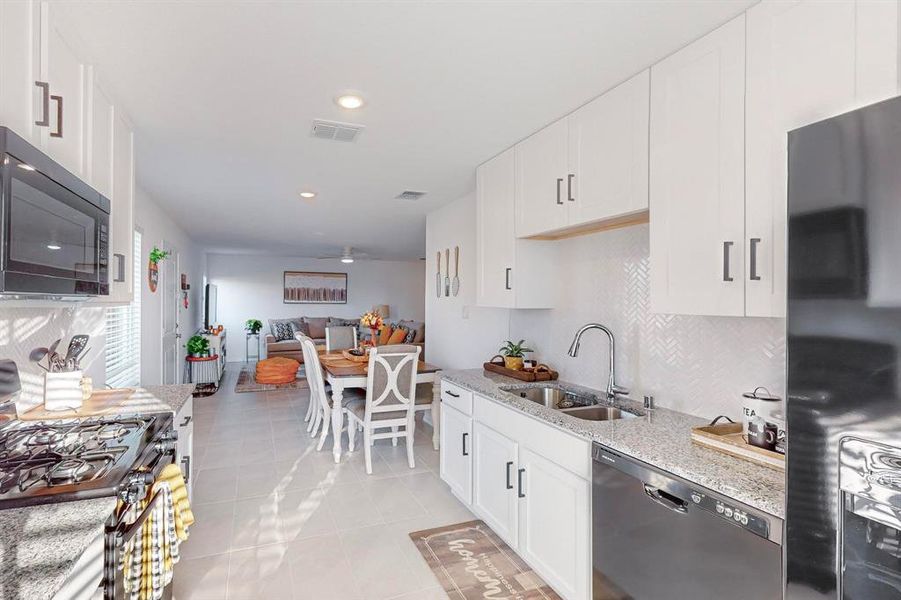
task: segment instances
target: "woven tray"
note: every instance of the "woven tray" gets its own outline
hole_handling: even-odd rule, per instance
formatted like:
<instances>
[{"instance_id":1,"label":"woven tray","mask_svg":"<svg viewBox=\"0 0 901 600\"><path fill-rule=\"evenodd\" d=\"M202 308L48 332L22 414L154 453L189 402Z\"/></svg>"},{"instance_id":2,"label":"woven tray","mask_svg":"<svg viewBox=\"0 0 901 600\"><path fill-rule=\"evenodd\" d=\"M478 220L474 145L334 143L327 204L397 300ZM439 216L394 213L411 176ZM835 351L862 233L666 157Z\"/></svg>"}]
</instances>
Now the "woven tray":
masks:
<instances>
[{"instance_id":1,"label":"woven tray","mask_svg":"<svg viewBox=\"0 0 901 600\"><path fill-rule=\"evenodd\" d=\"M726 454L759 464L783 471L785 470L785 455L751 445L744 441L742 433L742 425L738 423L725 423L713 425L693 427L691 431L692 442Z\"/></svg>"},{"instance_id":2,"label":"woven tray","mask_svg":"<svg viewBox=\"0 0 901 600\"><path fill-rule=\"evenodd\" d=\"M342 356L348 360L355 362L362 362L364 363L369 361L369 357L368 353L365 353L361 356L357 356L351 353L347 350L342 350L341 352Z\"/></svg>"},{"instance_id":3,"label":"woven tray","mask_svg":"<svg viewBox=\"0 0 901 600\"><path fill-rule=\"evenodd\" d=\"M547 365L540 364L533 368L525 368L521 370L514 370L506 368L502 362L494 362L498 358L503 358L495 355L492 360L483 364L483 370L496 373L527 382L556 380L559 375L556 371L551 370Z\"/></svg>"}]
</instances>

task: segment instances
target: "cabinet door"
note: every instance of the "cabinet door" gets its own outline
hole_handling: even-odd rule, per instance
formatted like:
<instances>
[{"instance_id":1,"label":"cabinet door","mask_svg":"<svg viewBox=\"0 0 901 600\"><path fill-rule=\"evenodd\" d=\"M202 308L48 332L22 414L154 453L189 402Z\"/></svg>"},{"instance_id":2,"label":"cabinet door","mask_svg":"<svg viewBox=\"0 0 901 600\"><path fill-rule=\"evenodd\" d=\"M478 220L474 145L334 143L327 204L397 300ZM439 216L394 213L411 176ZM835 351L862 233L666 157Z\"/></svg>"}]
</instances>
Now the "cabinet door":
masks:
<instances>
[{"instance_id":1,"label":"cabinet door","mask_svg":"<svg viewBox=\"0 0 901 600\"><path fill-rule=\"evenodd\" d=\"M471 502L472 476L472 419L443 403L441 408L440 447L440 475L459 499L469 506Z\"/></svg>"},{"instance_id":2,"label":"cabinet door","mask_svg":"<svg viewBox=\"0 0 901 600\"><path fill-rule=\"evenodd\" d=\"M651 69L650 161L650 239L651 307L654 312L740 316L744 314L743 240L744 234L744 19L742 15L662 61Z\"/></svg>"},{"instance_id":3,"label":"cabinet door","mask_svg":"<svg viewBox=\"0 0 901 600\"><path fill-rule=\"evenodd\" d=\"M84 163L85 79L85 67L71 46L62 27L63 20L54 12L51 4L44 2L41 6L41 70L50 86L50 127L41 129L45 147L48 154L73 173L83 177L85 173Z\"/></svg>"},{"instance_id":4,"label":"cabinet door","mask_svg":"<svg viewBox=\"0 0 901 600\"><path fill-rule=\"evenodd\" d=\"M476 174L477 191L477 300L479 305L487 306L514 307L514 294L512 286L512 277L515 266L514 187L514 150L511 148L478 167Z\"/></svg>"},{"instance_id":5,"label":"cabinet door","mask_svg":"<svg viewBox=\"0 0 901 600\"><path fill-rule=\"evenodd\" d=\"M518 486L522 490L519 508L519 538L518 551L521 557L564 598L586 600L590 593L590 528L590 486L589 482L522 446L519 451Z\"/></svg>"},{"instance_id":6,"label":"cabinet door","mask_svg":"<svg viewBox=\"0 0 901 600\"><path fill-rule=\"evenodd\" d=\"M133 131L121 112L115 111L113 122L113 183L111 203L110 284L110 302L130 303L133 296L133 251L134 217L133 213L134 199L134 172Z\"/></svg>"},{"instance_id":7,"label":"cabinet door","mask_svg":"<svg viewBox=\"0 0 901 600\"><path fill-rule=\"evenodd\" d=\"M897 3L855 2L851 0L829 2L805 1L766 1L751 8L747 13L747 108L746 189L746 312L748 316L785 316L786 288L787 136L789 130L856 108L876 99L873 94L887 87L878 80L889 77L888 89L896 90L897 32L887 41L875 35L886 20L897 30ZM880 20L870 14L887 8L894 12ZM890 63L892 75L885 76L880 61ZM858 16L868 15L863 29ZM882 51L873 52L881 43Z\"/></svg>"},{"instance_id":8,"label":"cabinet door","mask_svg":"<svg viewBox=\"0 0 901 600\"><path fill-rule=\"evenodd\" d=\"M566 200L567 152L568 128L567 119L561 119L529 137L515 146L516 161L516 237L526 237L548 232L565 227L567 222L567 205L572 203Z\"/></svg>"},{"instance_id":9,"label":"cabinet door","mask_svg":"<svg viewBox=\"0 0 901 600\"><path fill-rule=\"evenodd\" d=\"M175 417L175 424L178 433L177 444L177 453L176 460L180 467L186 483L190 500L192 495L194 462L193 455L193 436L194 432L193 411L193 399L189 399Z\"/></svg>"},{"instance_id":10,"label":"cabinet door","mask_svg":"<svg viewBox=\"0 0 901 600\"><path fill-rule=\"evenodd\" d=\"M492 529L512 547L516 548L518 521L517 513L516 466L517 444L512 440L481 423L473 422L473 512L483 519Z\"/></svg>"},{"instance_id":11,"label":"cabinet door","mask_svg":"<svg viewBox=\"0 0 901 600\"><path fill-rule=\"evenodd\" d=\"M112 103L100 85L95 76L91 72L90 103L91 109L88 125L88 161L89 171L87 175L91 185L104 196L111 199L113 190L113 127L114 113Z\"/></svg>"},{"instance_id":12,"label":"cabinet door","mask_svg":"<svg viewBox=\"0 0 901 600\"><path fill-rule=\"evenodd\" d=\"M42 117L34 115L35 102L40 99L41 90L35 86L35 81L40 79L39 62L36 58L39 38L39 17L37 5L31 0L8 0L0 3L0 122L37 146L40 142L40 133L34 122Z\"/></svg>"},{"instance_id":13,"label":"cabinet door","mask_svg":"<svg viewBox=\"0 0 901 600\"><path fill-rule=\"evenodd\" d=\"M648 138L649 116L649 71L645 70L576 111L569 118L569 169L566 185L569 204L568 225L574 226L631 214L648 209Z\"/></svg>"}]
</instances>

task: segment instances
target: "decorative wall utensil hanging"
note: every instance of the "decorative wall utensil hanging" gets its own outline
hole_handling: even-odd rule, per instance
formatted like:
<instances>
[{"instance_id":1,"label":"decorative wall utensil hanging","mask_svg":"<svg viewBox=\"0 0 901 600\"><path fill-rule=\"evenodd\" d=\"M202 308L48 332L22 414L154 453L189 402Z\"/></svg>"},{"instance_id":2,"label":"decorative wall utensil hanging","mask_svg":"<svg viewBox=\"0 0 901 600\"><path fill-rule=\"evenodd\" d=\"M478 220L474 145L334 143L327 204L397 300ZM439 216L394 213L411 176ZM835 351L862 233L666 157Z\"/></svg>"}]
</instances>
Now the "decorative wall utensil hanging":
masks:
<instances>
[{"instance_id":1,"label":"decorative wall utensil hanging","mask_svg":"<svg viewBox=\"0 0 901 600\"><path fill-rule=\"evenodd\" d=\"M459 254L460 250L459 246L455 246L454 252L455 264L455 274L452 283L452 290L453 296L457 296L459 292L460 283L459 276Z\"/></svg>"},{"instance_id":2,"label":"decorative wall utensil hanging","mask_svg":"<svg viewBox=\"0 0 901 600\"><path fill-rule=\"evenodd\" d=\"M148 270L148 285L151 293L155 293L157 289L159 281L159 269L158 265L159 261L166 259L169 255L169 251L161 250L158 247L154 246L149 255Z\"/></svg>"}]
</instances>

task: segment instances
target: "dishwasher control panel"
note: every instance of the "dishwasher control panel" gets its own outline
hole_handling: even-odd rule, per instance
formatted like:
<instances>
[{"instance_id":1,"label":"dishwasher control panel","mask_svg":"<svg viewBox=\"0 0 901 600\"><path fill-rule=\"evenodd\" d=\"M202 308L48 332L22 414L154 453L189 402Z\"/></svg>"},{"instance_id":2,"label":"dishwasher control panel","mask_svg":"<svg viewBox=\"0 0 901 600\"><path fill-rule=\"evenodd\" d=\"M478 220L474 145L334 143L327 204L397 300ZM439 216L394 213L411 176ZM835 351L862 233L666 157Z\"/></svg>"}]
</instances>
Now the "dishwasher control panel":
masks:
<instances>
[{"instance_id":1,"label":"dishwasher control panel","mask_svg":"<svg viewBox=\"0 0 901 600\"><path fill-rule=\"evenodd\" d=\"M764 538L769 538L769 525L768 521L748 512L737 506L712 497L700 491L692 490L690 499L692 504L721 518Z\"/></svg>"}]
</instances>

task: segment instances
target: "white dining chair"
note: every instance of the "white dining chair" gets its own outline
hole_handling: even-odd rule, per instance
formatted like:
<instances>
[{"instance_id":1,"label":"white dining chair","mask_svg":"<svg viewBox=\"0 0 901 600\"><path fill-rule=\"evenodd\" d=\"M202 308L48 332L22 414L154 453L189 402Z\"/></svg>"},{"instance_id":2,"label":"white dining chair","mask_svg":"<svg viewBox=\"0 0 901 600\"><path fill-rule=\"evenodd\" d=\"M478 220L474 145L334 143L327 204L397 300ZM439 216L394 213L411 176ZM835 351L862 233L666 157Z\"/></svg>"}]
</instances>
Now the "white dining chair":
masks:
<instances>
[{"instance_id":1,"label":"white dining chair","mask_svg":"<svg viewBox=\"0 0 901 600\"><path fill-rule=\"evenodd\" d=\"M326 351L330 352L356 348L358 345L358 335L357 328L352 326L329 326L325 328Z\"/></svg>"},{"instance_id":2,"label":"white dining chair","mask_svg":"<svg viewBox=\"0 0 901 600\"><path fill-rule=\"evenodd\" d=\"M416 389L416 379L420 350L419 346L398 344L376 347L370 351L365 399L352 400L345 405L348 422L349 451L354 451L356 430L362 427L366 474L372 474L371 445L377 439L391 439L395 446L400 436L405 438L409 468L415 468L413 448L415 427L414 416Z\"/></svg>"},{"instance_id":3,"label":"white dining chair","mask_svg":"<svg viewBox=\"0 0 901 600\"><path fill-rule=\"evenodd\" d=\"M308 383L311 389L311 403L314 398L318 400L316 404L312 429L312 436L316 436L319 429L319 441L317 445L317 451L321 451L328 435L331 416L332 402L324 378L318 351L312 339L308 338L301 341L303 351ZM351 389L344 391L343 395L346 401L353 402L362 402L364 398L361 392ZM336 431L332 435L341 435L342 431Z\"/></svg>"},{"instance_id":4,"label":"white dining chair","mask_svg":"<svg viewBox=\"0 0 901 600\"><path fill-rule=\"evenodd\" d=\"M306 413L303 421L308 423L307 430L308 432L312 431L315 420L315 412L318 407L318 402L314 395L313 387L309 383L309 378L308 373L310 369L309 363L307 363L306 352L303 345L304 340L311 338L301 333L295 333L295 339L301 343L301 350L304 361L303 369L308 382L308 388L310 391L310 399Z\"/></svg>"}]
</instances>

